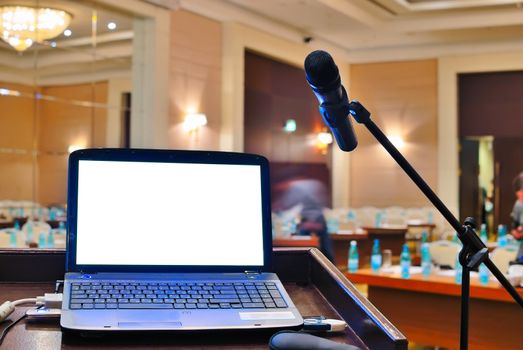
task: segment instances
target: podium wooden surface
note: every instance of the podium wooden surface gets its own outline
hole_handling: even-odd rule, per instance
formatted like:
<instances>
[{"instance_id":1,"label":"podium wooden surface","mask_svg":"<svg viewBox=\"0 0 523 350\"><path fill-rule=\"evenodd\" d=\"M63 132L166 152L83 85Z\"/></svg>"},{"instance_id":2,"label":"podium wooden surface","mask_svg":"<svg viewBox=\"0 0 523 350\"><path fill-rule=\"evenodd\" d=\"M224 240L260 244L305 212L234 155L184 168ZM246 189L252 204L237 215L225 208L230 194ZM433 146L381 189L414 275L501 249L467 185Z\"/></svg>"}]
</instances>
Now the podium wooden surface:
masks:
<instances>
[{"instance_id":1,"label":"podium wooden surface","mask_svg":"<svg viewBox=\"0 0 523 350\"><path fill-rule=\"evenodd\" d=\"M273 255L273 269L279 276L301 314L305 316L323 315L327 317L344 319L349 325L345 332L331 335L331 339L341 343L353 344L363 349L398 350L407 350L407 340L368 300L364 298L342 273L315 248L275 248ZM14 327L7 335L1 348L12 349L138 349L266 349L270 336L276 331L266 332L254 331L248 332L230 331L198 333L158 332L114 334L92 337L85 337L78 334L62 331L57 323L35 325L22 322ZM54 280L63 278L65 262L65 252L58 250L7 250L0 250L0 295L2 300L13 300L41 295L54 289ZM24 311L21 308L8 318L13 319ZM0 323L1 331L8 323Z\"/></svg>"},{"instance_id":2,"label":"podium wooden surface","mask_svg":"<svg viewBox=\"0 0 523 350\"><path fill-rule=\"evenodd\" d=\"M432 275L427 279L423 278L421 274L414 274L408 279L403 279L398 275L378 273L374 273L369 269L363 269L354 274L346 274L349 280L354 283L364 283L368 285L368 298L376 306L414 343L459 349L460 305L461 285L456 284L453 277ZM482 286L476 278L471 278L470 300L469 341L469 349L522 349L521 330L523 323L523 310L515 303L507 292L496 282L491 280L487 286ZM518 288L519 293L523 296L523 288Z\"/></svg>"},{"instance_id":3,"label":"podium wooden surface","mask_svg":"<svg viewBox=\"0 0 523 350\"><path fill-rule=\"evenodd\" d=\"M273 246L276 247L319 247L319 238L315 235L308 236L291 236L287 238L277 238L273 239Z\"/></svg>"}]
</instances>

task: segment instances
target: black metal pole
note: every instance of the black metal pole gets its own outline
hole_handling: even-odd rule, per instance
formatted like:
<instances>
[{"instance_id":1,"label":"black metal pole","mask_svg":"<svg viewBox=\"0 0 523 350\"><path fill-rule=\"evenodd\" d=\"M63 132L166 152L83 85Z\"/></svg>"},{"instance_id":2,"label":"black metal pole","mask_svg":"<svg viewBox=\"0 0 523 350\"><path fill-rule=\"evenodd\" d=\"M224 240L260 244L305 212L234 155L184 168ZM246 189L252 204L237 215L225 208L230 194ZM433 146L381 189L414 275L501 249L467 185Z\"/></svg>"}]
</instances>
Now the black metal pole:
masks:
<instances>
[{"instance_id":1,"label":"black metal pole","mask_svg":"<svg viewBox=\"0 0 523 350\"><path fill-rule=\"evenodd\" d=\"M370 118L370 113L369 117L363 120L362 122L372 134L388 152L418 187L458 233L458 237L470 250L471 254L475 253L485 246L473 230L469 230L463 225L456 218L422 178L404 157L395 147L386 136ZM523 308L523 299L511 284L493 263L487 258L484 262L491 272L500 282L519 305ZM481 247L476 247L481 244Z\"/></svg>"},{"instance_id":2,"label":"black metal pole","mask_svg":"<svg viewBox=\"0 0 523 350\"><path fill-rule=\"evenodd\" d=\"M444 217L450 225L454 228L463 244L459 260L463 270L462 277L461 313L460 334L460 350L468 350L468 317L470 285L470 269L483 262L519 305L523 308L523 299L515 289L488 257L488 252L486 247L474 231L474 220L471 218L467 218L464 225L461 224L423 179L391 142L375 123L370 119L370 113L357 101L352 101L349 105L349 112L355 118L357 122L365 125L369 131L385 149Z\"/></svg>"},{"instance_id":3,"label":"black metal pole","mask_svg":"<svg viewBox=\"0 0 523 350\"><path fill-rule=\"evenodd\" d=\"M462 272L461 305L461 311L460 334L460 350L468 350L468 333L469 309L470 275L470 270L465 262L465 264L462 264Z\"/></svg>"}]
</instances>

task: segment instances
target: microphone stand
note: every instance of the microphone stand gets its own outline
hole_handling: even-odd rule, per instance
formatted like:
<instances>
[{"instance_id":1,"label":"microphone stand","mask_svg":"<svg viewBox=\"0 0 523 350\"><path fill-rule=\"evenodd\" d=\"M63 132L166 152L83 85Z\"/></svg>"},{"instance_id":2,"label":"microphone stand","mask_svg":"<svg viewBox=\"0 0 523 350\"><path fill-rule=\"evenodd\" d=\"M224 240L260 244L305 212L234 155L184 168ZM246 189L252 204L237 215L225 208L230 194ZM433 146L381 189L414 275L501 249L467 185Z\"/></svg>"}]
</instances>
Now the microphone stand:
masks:
<instances>
[{"instance_id":1,"label":"microphone stand","mask_svg":"<svg viewBox=\"0 0 523 350\"><path fill-rule=\"evenodd\" d=\"M461 313L460 332L460 349L464 350L468 349L468 331L470 279L470 270L476 268L482 263L484 263L501 284L521 307L523 307L523 299L502 273L494 264L490 259L488 255L488 249L475 232L476 224L472 217L465 218L463 226L410 164L389 140L386 136L370 118L370 113L358 101L354 100L349 104L343 102L337 105L327 105L323 104L320 108L321 113L323 114L338 108L348 108L350 114L355 118L358 123L365 125L372 135L376 138L392 157L449 223L455 230L463 245L459 255L459 261L462 266Z\"/></svg>"}]
</instances>

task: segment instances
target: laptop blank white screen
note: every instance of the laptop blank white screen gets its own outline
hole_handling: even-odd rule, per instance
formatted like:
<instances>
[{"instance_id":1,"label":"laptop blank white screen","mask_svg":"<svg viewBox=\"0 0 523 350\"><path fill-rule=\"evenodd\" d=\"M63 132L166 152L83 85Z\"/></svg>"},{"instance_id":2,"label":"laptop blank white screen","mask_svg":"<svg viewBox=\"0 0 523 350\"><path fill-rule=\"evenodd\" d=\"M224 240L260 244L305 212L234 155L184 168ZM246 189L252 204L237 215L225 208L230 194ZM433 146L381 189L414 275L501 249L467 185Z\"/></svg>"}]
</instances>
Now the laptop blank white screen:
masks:
<instances>
[{"instance_id":1,"label":"laptop blank white screen","mask_svg":"<svg viewBox=\"0 0 523 350\"><path fill-rule=\"evenodd\" d=\"M77 265L119 265L238 266L263 266L262 204L260 167L256 165L201 164L105 161L80 160L78 180L77 241Z\"/></svg>"}]
</instances>

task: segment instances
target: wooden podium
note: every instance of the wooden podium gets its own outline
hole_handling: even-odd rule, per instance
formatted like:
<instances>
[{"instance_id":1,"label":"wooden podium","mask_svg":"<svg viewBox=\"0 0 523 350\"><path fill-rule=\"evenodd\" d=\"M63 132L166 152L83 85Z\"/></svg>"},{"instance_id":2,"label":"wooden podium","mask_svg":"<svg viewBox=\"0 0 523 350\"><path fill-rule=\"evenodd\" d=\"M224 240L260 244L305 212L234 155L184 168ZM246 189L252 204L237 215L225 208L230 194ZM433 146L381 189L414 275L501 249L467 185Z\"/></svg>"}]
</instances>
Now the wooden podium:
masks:
<instances>
[{"instance_id":1,"label":"wooden podium","mask_svg":"<svg viewBox=\"0 0 523 350\"><path fill-rule=\"evenodd\" d=\"M329 318L343 318L349 325L345 332L328 336L332 340L357 346L363 349L398 350L407 349L407 339L348 281L342 273L315 248L275 248L273 254L273 266L291 297L303 316L323 315ZM155 332L141 333L109 334L97 337L84 337L78 334L62 331L58 323L46 324L31 324L22 322L9 331L1 347L12 350L37 348L54 349L62 348L73 349L87 348L114 349L149 349L153 348L172 349L267 349L270 336L276 331L241 331L231 331L199 333ZM54 290L54 281L63 278L65 262L65 250L28 250L0 250L0 295L2 300L13 300L40 295ZM25 309L19 308L9 319L17 318ZM0 322L0 331L8 325Z\"/></svg>"}]
</instances>

